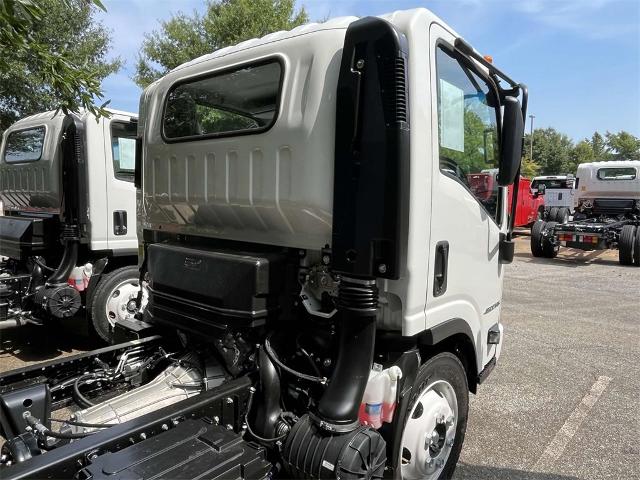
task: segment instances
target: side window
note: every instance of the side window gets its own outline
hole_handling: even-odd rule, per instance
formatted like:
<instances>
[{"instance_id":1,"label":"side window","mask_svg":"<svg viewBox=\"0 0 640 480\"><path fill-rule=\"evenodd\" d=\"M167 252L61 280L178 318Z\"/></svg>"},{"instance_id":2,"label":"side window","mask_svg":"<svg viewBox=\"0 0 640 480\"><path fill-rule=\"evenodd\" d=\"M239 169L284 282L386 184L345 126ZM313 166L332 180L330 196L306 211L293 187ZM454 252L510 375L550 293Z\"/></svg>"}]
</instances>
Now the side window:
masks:
<instances>
[{"instance_id":1,"label":"side window","mask_svg":"<svg viewBox=\"0 0 640 480\"><path fill-rule=\"evenodd\" d=\"M280 63L275 60L246 66L182 83L172 88L167 96L163 117L163 136L169 140L179 140L203 138L244 133L256 133L265 131L271 127L276 119L281 85L282 69Z\"/></svg>"},{"instance_id":2,"label":"side window","mask_svg":"<svg viewBox=\"0 0 640 480\"><path fill-rule=\"evenodd\" d=\"M111 147L114 172L115 177L121 180L129 181L133 182L135 169L135 148L137 125L135 122L119 122L115 121L111 123Z\"/></svg>"},{"instance_id":3,"label":"side window","mask_svg":"<svg viewBox=\"0 0 640 480\"><path fill-rule=\"evenodd\" d=\"M41 158L45 135L45 126L13 131L7 137L4 157L5 163L17 163L37 161Z\"/></svg>"},{"instance_id":4,"label":"side window","mask_svg":"<svg viewBox=\"0 0 640 480\"><path fill-rule=\"evenodd\" d=\"M439 46L436 55L440 169L442 173L455 179L470 192L495 220L497 215L498 188L496 179L499 156L497 122L497 102L494 94L483 79L467 68L461 59Z\"/></svg>"}]
</instances>

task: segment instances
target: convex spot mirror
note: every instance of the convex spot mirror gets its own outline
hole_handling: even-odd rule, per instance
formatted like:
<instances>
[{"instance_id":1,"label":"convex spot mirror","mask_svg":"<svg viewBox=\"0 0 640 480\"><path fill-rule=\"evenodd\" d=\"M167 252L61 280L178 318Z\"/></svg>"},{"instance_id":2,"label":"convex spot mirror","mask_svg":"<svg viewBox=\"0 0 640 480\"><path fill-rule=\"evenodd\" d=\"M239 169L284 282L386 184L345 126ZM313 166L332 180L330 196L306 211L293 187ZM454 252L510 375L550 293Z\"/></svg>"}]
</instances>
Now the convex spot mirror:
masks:
<instances>
[{"instance_id":1,"label":"convex spot mirror","mask_svg":"<svg viewBox=\"0 0 640 480\"><path fill-rule=\"evenodd\" d=\"M520 166L522 151L522 147L524 132L524 123L521 106L519 100L514 97L507 96L504 100L504 109L502 127L502 133L498 182L500 186L508 186L514 183L516 175Z\"/></svg>"}]
</instances>

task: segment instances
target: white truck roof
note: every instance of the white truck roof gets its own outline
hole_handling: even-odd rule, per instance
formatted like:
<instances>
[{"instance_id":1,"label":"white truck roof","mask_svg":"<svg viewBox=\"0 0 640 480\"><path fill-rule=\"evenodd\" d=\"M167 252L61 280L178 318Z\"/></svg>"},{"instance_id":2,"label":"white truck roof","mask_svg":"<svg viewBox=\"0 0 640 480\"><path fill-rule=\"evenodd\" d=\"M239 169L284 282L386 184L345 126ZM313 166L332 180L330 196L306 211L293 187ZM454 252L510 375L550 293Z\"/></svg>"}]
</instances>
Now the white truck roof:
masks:
<instances>
[{"instance_id":1,"label":"white truck roof","mask_svg":"<svg viewBox=\"0 0 640 480\"><path fill-rule=\"evenodd\" d=\"M627 198L640 199L640 160L619 160L615 161L604 161L584 163L578 166L576 175L578 180L577 186L579 199L594 198ZM635 171L630 174L617 177L611 177L600 171L610 169L634 169Z\"/></svg>"},{"instance_id":2,"label":"white truck roof","mask_svg":"<svg viewBox=\"0 0 640 480\"><path fill-rule=\"evenodd\" d=\"M53 121L54 122L60 121L66 115L61 111L51 110L45 112L39 113L22 118L11 125L6 131L19 129L37 124L47 124ZM120 115L129 116L136 120L138 114L134 113L113 109L105 109L112 114L116 114ZM91 115L83 109L79 111L80 116Z\"/></svg>"},{"instance_id":3,"label":"white truck roof","mask_svg":"<svg viewBox=\"0 0 640 480\"><path fill-rule=\"evenodd\" d=\"M226 47L205 55L198 57L175 68L170 72L173 72L201 63L246 50L252 48L295 37L328 30L344 30L353 22L361 18L354 16L345 16L333 18L321 23L314 22L299 26L289 31L280 31L274 32L260 38L255 38L244 41L235 45ZM407 24L420 17L428 17L428 24L434 21L442 25L446 25L442 20L430 11L424 8L416 8L408 10L400 10L377 16L394 24ZM454 31L448 28L451 33L458 36Z\"/></svg>"}]
</instances>

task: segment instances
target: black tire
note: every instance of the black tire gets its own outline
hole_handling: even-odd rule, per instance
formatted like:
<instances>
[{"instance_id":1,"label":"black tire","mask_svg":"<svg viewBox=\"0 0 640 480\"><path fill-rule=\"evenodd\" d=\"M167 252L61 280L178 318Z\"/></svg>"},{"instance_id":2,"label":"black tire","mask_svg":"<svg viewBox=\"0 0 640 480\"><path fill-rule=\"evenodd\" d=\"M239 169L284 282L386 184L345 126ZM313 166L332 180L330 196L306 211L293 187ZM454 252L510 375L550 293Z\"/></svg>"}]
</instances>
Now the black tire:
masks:
<instances>
[{"instance_id":1,"label":"black tire","mask_svg":"<svg viewBox=\"0 0 640 480\"><path fill-rule=\"evenodd\" d=\"M551 207L549 211L549 215L548 216L547 221L552 222L553 222L557 221L557 217L559 210L559 208L557 207Z\"/></svg>"},{"instance_id":2,"label":"black tire","mask_svg":"<svg viewBox=\"0 0 640 480\"><path fill-rule=\"evenodd\" d=\"M626 266L634 264L634 252L636 231L636 227L633 225L624 225L620 233L618 241L619 257L619 263Z\"/></svg>"},{"instance_id":3,"label":"black tire","mask_svg":"<svg viewBox=\"0 0 640 480\"><path fill-rule=\"evenodd\" d=\"M139 285L139 271L137 266L126 266L103 275L96 289L90 302L90 308L91 324L95 333L99 338L108 343L112 343L112 328L107 316L107 302L110 296L115 293L116 287L129 279L133 285Z\"/></svg>"},{"instance_id":4,"label":"black tire","mask_svg":"<svg viewBox=\"0 0 640 480\"><path fill-rule=\"evenodd\" d=\"M636 229L636 233L634 247L634 262L635 266L640 267L640 229Z\"/></svg>"},{"instance_id":5,"label":"black tire","mask_svg":"<svg viewBox=\"0 0 640 480\"><path fill-rule=\"evenodd\" d=\"M556 216L556 221L561 224L566 224L569 220L570 213L569 209L565 207L560 207Z\"/></svg>"},{"instance_id":6,"label":"black tire","mask_svg":"<svg viewBox=\"0 0 640 480\"><path fill-rule=\"evenodd\" d=\"M465 369L459 358L450 352L443 352L429 359L420 368L412 389L405 415L400 424L403 425L403 432L413 409L424 390L437 381L446 381L455 390L458 411L458 415L454 441L449 456L439 477L440 480L447 480L452 478L459 458L466 432L468 416L469 390ZM400 461L398 468L402 468L403 454L401 450L398 454ZM402 440L399 444L402 450Z\"/></svg>"},{"instance_id":7,"label":"black tire","mask_svg":"<svg viewBox=\"0 0 640 480\"><path fill-rule=\"evenodd\" d=\"M545 227L546 222L542 220L537 220L533 225L531 231L530 244L531 252L534 257L543 257L544 253L542 245L543 239L542 233Z\"/></svg>"}]
</instances>

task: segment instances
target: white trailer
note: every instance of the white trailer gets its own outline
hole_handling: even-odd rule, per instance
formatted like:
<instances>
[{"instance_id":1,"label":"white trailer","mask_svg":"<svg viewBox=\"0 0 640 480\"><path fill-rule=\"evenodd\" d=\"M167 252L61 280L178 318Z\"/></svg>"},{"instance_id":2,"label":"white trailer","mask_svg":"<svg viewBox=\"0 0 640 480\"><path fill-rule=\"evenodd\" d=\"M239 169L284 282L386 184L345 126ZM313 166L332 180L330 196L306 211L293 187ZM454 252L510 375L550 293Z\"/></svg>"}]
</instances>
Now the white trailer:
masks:
<instances>
[{"instance_id":1,"label":"white trailer","mask_svg":"<svg viewBox=\"0 0 640 480\"><path fill-rule=\"evenodd\" d=\"M0 217L0 256L6 257L0 266L0 329L20 326L29 323L41 324L81 315L85 317L91 330L107 342L117 319L132 319L139 288L137 264L136 208L134 178L135 143L137 115L110 109L110 118L97 119L88 113L66 115L52 111L38 114L19 120L4 132L0 156L0 194L4 216Z\"/></svg>"}]
</instances>

